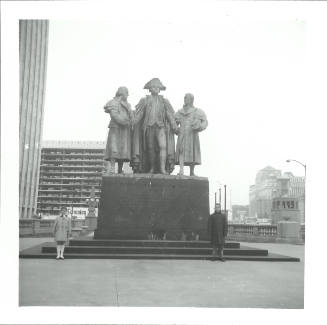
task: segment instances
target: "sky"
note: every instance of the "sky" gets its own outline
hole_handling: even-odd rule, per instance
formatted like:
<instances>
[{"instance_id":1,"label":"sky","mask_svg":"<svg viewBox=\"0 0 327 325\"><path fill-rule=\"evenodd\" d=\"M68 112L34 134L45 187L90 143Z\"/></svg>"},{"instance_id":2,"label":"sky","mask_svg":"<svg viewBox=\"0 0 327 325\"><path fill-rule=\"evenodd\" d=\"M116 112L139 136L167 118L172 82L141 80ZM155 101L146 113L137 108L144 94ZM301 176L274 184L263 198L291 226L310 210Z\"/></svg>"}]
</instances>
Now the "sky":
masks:
<instances>
[{"instance_id":1,"label":"sky","mask_svg":"<svg viewBox=\"0 0 327 325\"><path fill-rule=\"evenodd\" d=\"M227 185L227 204L249 204L249 186L254 183L256 172L269 165L284 171L290 171L297 175L304 175L303 167L295 163L286 163L286 158L306 162L306 119L307 109L303 76L306 72L306 23L300 20L264 19L237 19L229 18L216 20L198 16L196 20L185 17L147 20L118 19L114 20L50 20L49 32L48 64L43 135L43 140L88 140L105 141L108 131L109 115L104 113L103 107L107 101L113 98L118 87L125 86L129 88L129 101L133 108L143 96L149 93L142 87L153 77L159 77L168 90L161 92L171 103L175 111L182 108L184 93L194 93L194 105L206 112L209 123L208 128L200 134L202 165L195 168L196 175L208 177L210 182L210 201L212 206L213 195L223 183Z\"/></svg>"}]
</instances>

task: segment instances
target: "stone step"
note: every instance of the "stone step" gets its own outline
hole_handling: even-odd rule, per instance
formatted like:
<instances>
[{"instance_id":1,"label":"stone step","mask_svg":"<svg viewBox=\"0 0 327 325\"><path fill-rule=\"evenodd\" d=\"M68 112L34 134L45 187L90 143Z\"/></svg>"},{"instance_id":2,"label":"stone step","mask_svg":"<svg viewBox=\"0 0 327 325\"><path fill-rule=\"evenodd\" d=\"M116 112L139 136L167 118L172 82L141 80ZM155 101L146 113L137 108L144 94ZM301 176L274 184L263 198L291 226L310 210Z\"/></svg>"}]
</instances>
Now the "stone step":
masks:
<instances>
[{"instance_id":1,"label":"stone step","mask_svg":"<svg viewBox=\"0 0 327 325\"><path fill-rule=\"evenodd\" d=\"M128 247L122 246L68 246L64 249L66 253L83 254L119 254L123 255L128 254L150 254L162 255L160 254L169 255L209 255L213 252L211 248L193 247L152 247L132 246ZM233 256L237 255L242 256L268 256L268 250L251 248L228 248L224 249L224 254L227 255ZM56 248L54 244L48 246L46 245L42 247L42 253L56 253Z\"/></svg>"},{"instance_id":2,"label":"stone step","mask_svg":"<svg viewBox=\"0 0 327 325\"><path fill-rule=\"evenodd\" d=\"M133 259L156 260L205 260L210 261L213 257L210 255L202 255L160 254L81 254L65 253L65 259ZM298 262L301 260L298 258L291 257L275 254L270 254L267 256L242 256L238 255L230 256L225 255L225 259L228 261L255 261L278 262ZM20 252L20 258L28 258L55 259L56 255L55 253L28 252ZM216 264L220 261L215 261Z\"/></svg>"},{"instance_id":3,"label":"stone step","mask_svg":"<svg viewBox=\"0 0 327 325\"><path fill-rule=\"evenodd\" d=\"M113 246L136 247L134 246L141 247L190 247L201 248L199 247L207 248L211 248L210 242L206 241L179 241L157 240L107 240L85 239L71 239L70 242L70 246L104 246L109 247ZM226 248L240 248L240 243L236 242L226 242L224 246Z\"/></svg>"}]
</instances>

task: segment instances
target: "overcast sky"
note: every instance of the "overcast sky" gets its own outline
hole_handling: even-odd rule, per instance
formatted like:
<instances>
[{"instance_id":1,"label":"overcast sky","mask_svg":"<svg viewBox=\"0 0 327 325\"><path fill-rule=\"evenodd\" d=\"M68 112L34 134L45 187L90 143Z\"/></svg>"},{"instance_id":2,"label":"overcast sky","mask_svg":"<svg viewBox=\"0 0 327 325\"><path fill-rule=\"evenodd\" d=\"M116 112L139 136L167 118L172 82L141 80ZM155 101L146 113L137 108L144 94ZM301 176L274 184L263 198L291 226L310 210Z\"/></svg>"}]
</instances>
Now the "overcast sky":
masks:
<instances>
[{"instance_id":1,"label":"overcast sky","mask_svg":"<svg viewBox=\"0 0 327 325\"><path fill-rule=\"evenodd\" d=\"M103 111L104 104L113 97L119 86L127 86L130 93L129 101L133 108L147 92L142 86L153 77L159 77L168 90L162 93L171 103L175 110L182 108L184 93L191 92L195 97L194 105L206 112L210 126L200 134L203 165L194 169L197 175L210 177L211 202L219 182L228 185L228 204L248 204L249 186L254 183L256 172L268 165L303 176L303 168L295 163L289 164L284 161L289 158L306 162L305 124L307 107L304 98L305 89L303 81L306 65L305 22L297 20L246 20L226 19L217 21L199 17L197 22L187 20L186 15L177 19L154 21L131 21L124 19L114 22L104 21L50 21L47 81L43 140L106 140L110 116Z\"/></svg>"}]
</instances>

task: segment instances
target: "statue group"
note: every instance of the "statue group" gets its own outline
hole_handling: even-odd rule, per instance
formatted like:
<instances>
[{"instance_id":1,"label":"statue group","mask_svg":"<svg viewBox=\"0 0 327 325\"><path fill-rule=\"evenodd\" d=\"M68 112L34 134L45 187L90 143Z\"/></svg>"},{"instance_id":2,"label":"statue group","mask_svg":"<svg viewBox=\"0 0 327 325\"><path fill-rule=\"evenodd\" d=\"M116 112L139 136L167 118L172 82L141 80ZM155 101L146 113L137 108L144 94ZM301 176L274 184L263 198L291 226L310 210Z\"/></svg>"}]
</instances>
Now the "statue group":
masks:
<instances>
[{"instance_id":1,"label":"statue group","mask_svg":"<svg viewBox=\"0 0 327 325\"><path fill-rule=\"evenodd\" d=\"M108 161L107 174L115 173L115 163L118 163L118 173L122 173L123 163L129 161L134 173L151 173L170 174L176 165L180 165L179 175L184 175L184 166L190 166L190 176L194 176L194 166L201 164L201 154L199 137L198 133L206 129L208 124L205 112L193 106L194 96L190 94L185 94L183 108L175 112L169 101L161 95L158 94L166 88L157 77L147 82L143 89L149 90L150 94L140 100L133 111L128 101L128 90L125 86L118 89L114 98L107 103L104 108L105 112L110 114L109 130L104 160ZM177 143L175 149L175 135L177 135Z\"/></svg>"}]
</instances>

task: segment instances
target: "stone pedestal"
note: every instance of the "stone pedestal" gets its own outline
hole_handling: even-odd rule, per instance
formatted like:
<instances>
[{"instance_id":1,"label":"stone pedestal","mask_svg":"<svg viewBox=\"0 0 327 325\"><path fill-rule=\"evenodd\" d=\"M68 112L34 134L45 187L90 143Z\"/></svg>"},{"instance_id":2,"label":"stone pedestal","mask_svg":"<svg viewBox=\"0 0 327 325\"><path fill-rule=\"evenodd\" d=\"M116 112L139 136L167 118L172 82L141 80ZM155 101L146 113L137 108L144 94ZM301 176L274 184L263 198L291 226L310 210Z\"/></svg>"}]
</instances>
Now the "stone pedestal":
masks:
<instances>
[{"instance_id":1,"label":"stone pedestal","mask_svg":"<svg viewBox=\"0 0 327 325\"><path fill-rule=\"evenodd\" d=\"M131 174L127 175L120 175L104 176L102 180L102 187L98 220L98 227L95 233L95 239L150 239L157 238L171 240L180 240L183 236L190 239L198 237L200 240L207 239L207 222L209 214L209 184L207 178L182 176L138 174Z\"/></svg>"},{"instance_id":2,"label":"stone pedestal","mask_svg":"<svg viewBox=\"0 0 327 325\"><path fill-rule=\"evenodd\" d=\"M281 242L292 243L296 243L300 241L300 223L291 221L282 221L277 224L277 241Z\"/></svg>"},{"instance_id":3,"label":"stone pedestal","mask_svg":"<svg viewBox=\"0 0 327 325\"><path fill-rule=\"evenodd\" d=\"M91 216L86 216L85 219L85 226L87 226L87 229L93 231L96 229L97 229L97 217L94 215L89 215Z\"/></svg>"}]
</instances>

